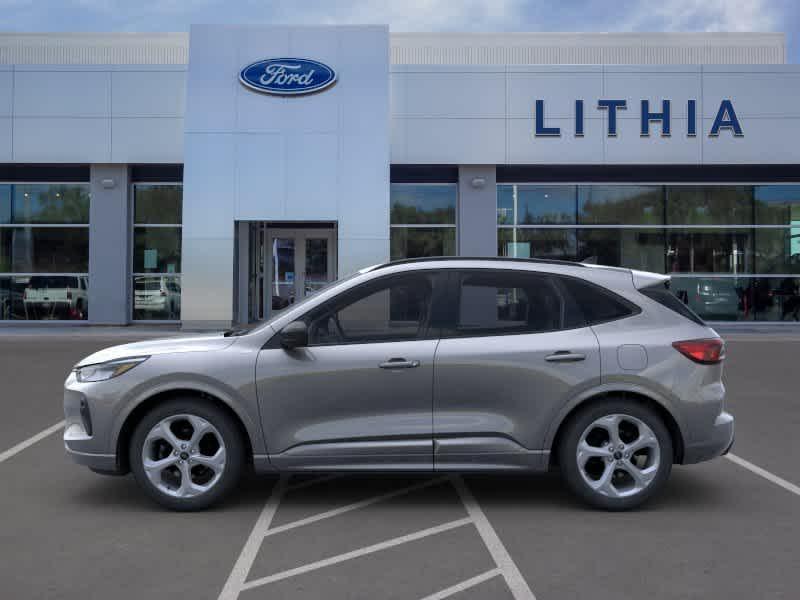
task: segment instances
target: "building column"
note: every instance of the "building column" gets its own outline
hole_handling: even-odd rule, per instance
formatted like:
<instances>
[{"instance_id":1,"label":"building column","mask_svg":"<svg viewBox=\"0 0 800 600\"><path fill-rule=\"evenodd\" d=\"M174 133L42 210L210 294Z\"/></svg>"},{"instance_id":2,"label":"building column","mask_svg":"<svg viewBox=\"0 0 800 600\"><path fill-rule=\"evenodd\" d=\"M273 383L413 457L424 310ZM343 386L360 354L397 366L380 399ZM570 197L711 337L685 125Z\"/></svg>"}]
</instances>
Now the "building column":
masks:
<instances>
[{"instance_id":1,"label":"building column","mask_svg":"<svg viewBox=\"0 0 800 600\"><path fill-rule=\"evenodd\" d=\"M497 255L497 209L496 168L493 164L486 166L459 166L458 197L458 254L462 256L483 257L493 257Z\"/></svg>"},{"instance_id":2,"label":"building column","mask_svg":"<svg viewBox=\"0 0 800 600\"><path fill-rule=\"evenodd\" d=\"M94 165L90 167L90 211L89 258L88 322L95 324L121 325L130 323L130 259L129 255L131 228L130 204L128 196L129 184L128 165Z\"/></svg>"}]
</instances>

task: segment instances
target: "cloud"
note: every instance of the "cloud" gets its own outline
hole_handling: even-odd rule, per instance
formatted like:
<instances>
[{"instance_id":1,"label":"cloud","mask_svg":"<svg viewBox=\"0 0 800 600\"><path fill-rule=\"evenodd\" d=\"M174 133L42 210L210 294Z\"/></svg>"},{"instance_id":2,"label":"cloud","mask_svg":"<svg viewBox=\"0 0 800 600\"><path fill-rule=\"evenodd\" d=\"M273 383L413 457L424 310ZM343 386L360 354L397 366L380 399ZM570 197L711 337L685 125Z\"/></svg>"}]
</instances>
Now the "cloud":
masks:
<instances>
[{"instance_id":1,"label":"cloud","mask_svg":"<svg viewBox=\"0 0 800 600\"><path fill-rule=\"evenodd\" d=\"M764 0L663 0L659 3L640 2L629 18L625 20L626 27L633 31L702 31L717 32L776 31L781 23L779 7L777 3Z\"/></svg>"}]
</instances>

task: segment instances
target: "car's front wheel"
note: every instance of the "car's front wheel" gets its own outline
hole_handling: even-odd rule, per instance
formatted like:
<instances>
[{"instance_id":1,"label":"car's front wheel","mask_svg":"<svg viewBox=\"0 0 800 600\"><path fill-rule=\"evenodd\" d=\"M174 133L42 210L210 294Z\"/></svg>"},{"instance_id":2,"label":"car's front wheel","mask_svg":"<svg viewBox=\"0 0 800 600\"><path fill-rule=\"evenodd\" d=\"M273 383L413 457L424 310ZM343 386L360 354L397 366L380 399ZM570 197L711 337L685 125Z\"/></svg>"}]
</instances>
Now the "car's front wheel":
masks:
<instances>
[{"instance_id":1,"label":"car's front wheel","mask_svg":"<svg viewBox=\"0 0 800 600\"><path fill-rule=\"evenodd\" d=\"M581 411L567 424L558 448L558 460L564 478L571 489L592 506L608 510L624 510L637 507L650 498L665 484L670 474L673 460L673 449L671 437L660 416L648 407L633 401L611 400L592 405Z\"/></svg>"},{"instance_id":2,"label":"car's front wheel","mask_svg":"<svg viewBox=\"0 0 800 600\"><path fill-rule=\"evenodd\" d=\"M173 510L198 510L206 508L219 501L235 487L242 474L245 457L243 440L238 428L230 415L209 401L196 398L181 398L167 401L148 412L135 428L131 439L129 453L131 469L138 484L158 503Z\"/></svg>"}]
</instances>

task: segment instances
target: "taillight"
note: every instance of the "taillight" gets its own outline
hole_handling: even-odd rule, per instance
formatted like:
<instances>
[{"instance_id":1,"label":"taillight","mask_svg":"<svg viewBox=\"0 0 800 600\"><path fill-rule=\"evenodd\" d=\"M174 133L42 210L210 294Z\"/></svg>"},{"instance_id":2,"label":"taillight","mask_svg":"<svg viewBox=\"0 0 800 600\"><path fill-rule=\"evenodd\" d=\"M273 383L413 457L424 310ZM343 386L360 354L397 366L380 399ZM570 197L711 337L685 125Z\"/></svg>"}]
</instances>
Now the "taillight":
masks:
<instances>
[{"instance_id":1,"label":"taillight","mask_svg":"<svg viewBox=\"0 0 800 600\"><path fill-rule=\"evenodd\" d=\"M716 364L722 361L725 357L725 345L722 339L715 338L703 339L689 340L673 342L673 347L694 362L702 364Z\"/></svg>"}]
</instances>

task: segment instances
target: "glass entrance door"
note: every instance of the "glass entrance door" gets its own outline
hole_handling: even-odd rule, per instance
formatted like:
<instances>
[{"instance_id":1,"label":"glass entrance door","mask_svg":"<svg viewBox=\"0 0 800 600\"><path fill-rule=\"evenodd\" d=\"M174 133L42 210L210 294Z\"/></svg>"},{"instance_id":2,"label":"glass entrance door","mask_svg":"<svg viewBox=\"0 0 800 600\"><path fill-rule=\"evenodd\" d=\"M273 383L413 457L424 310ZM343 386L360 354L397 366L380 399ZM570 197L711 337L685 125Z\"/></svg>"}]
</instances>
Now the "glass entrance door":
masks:
<instances>
[{"instance_id":1,"label":"glass entrance door","mask_svg":"<svg viewBox=\"0 0 800 600\"><path fill-rule=\"evenodd\" d=\"M265 280L267 289L264 290L265 312L270 316L289 307L297 301L315 292L335 278L336 256L334 230L326 228L314 229L297 229L269 228L268 233L268 243L264 246L265 258L269 271L269 277Z\"/></svg>"}]
</instances>

